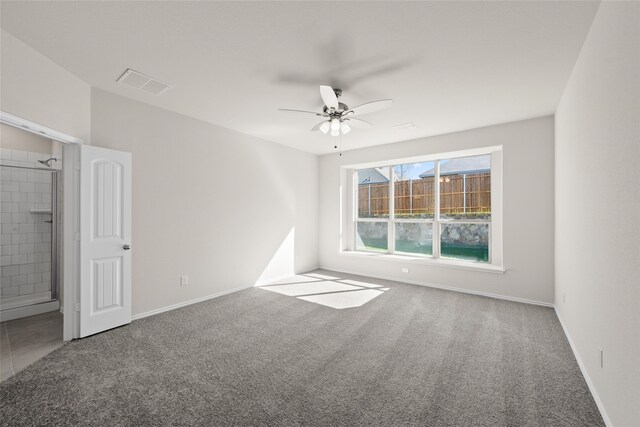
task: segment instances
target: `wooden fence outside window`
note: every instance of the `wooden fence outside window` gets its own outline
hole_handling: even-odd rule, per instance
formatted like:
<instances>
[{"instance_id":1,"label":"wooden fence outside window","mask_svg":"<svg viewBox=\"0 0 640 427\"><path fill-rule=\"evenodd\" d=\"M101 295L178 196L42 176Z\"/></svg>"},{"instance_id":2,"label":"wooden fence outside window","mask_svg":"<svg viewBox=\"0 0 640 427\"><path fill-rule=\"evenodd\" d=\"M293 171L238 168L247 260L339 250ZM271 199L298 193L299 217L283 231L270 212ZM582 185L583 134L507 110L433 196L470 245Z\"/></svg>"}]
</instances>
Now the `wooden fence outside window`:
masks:
<instances>
[{"instance_id":1,"label":"wooden fence outside window","mask_svg":"<svg viewBox=\"0 0 640 427\"><path fill-rule=\"evenodd\" d=\"M491 214L491 201L490 172L485 173L448 175L440 177L440 215L448 217L463 216L469 218L485 218ZM396 218L421 216L433 217L435 208L435 199L434 176L422 179L398 181L394 182L394 214ZM389 215L389 183L377 183L375 184L360 184L358 190L358 211L359 217L366 218L385 217Z\"/></svg>"}]
</instances>

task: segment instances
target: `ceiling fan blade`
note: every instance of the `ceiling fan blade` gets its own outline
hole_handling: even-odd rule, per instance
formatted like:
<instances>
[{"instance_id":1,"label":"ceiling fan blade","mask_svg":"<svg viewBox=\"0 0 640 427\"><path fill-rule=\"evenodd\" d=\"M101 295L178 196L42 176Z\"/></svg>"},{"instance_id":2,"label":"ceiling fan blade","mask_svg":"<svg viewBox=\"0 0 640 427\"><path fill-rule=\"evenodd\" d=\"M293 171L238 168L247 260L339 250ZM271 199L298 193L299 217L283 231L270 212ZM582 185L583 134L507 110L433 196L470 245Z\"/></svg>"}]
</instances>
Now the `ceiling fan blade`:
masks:
<instances>
[{"instance_id":1,"label":"ceiling fan blade","mask_svg":"<svg viewBox=\"0 0 640 427\"><path fill-rule=\"evenodd\" d=\"M391 107L393 105L393 101L390 99L386 99L384 100L374 101L357 106L348 110L343 113L343 115L350 114L359 115L372 113L384 109Z\"/></svg>"},{"instance_id":2,"label":"ceiling fan blade","mask_svg":"<svg viewBox=\"0 0 640 427\"><path fill-rule=\"evenodd\" d=\"M322 125L328 122L327 120L323 120L323 121L314 126L311 130L312 131L316 131L320 129Z\"/></svg>"},{"instance_id":3,"label":"ceiling fan blade","mask_svg":"<svg viewBox=\"0 0 640 427\"><path fill-rule=\"evenodd\" d=\"M303 113L312 114L318 116L324 116L324 114L310 111L303 110L287 109L278 109L278 111L293 112L299 113Z\"/></svg>"},{"instance_id":4,"label":"ceiling fan blade","mask_svg":"<svg viewBox=\"0 0 640 427\"><path fill-rule=\"evenodd\" d=\"M370 123L364 120L353 117L348 117L350 118L345 118L344 121L348 121L350 125L354 127L354 128L367 129L372 127L373 125Z\"/></svg>"},{"instance_id":5,"label":"ceiling fan blade","mask_svg":"<svg viewBox=\"0 0 640 427\"><path fill-rule=\"evenodd\" d=\"M330 108L338 109L338 100L336 95L333 89L329 86L321 85L320 90L321 97L326 106Z\"/></svg>"}]
</instances>

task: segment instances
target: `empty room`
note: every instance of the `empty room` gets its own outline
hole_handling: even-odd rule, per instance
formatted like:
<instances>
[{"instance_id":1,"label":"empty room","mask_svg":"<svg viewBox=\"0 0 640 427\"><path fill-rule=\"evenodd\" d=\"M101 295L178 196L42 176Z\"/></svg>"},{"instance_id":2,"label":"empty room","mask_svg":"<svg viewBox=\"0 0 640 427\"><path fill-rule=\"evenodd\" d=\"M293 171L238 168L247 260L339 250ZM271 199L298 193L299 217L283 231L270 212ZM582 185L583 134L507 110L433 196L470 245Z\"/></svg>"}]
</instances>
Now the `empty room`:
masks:
<instances>
[{"instance_id":1,"label":"empty room","mask_svg":"<svg viewBox=\"0 0 640 427\"><path fill-rule=\"evenodd\" d=\"M10 1L0 0L0 425L421 426L640 426L640 1Z\"/></svg>"}]
</instances>

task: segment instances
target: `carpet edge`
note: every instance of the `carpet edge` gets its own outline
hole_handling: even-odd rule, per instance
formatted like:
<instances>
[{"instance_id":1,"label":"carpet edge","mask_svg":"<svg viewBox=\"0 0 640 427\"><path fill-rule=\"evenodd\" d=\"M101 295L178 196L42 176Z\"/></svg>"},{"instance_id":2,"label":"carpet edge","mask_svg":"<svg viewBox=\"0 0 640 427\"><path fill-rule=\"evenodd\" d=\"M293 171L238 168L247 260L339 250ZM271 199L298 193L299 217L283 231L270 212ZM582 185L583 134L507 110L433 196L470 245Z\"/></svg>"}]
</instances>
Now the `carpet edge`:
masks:
<instances>
[{"instance_id":1,"label":"carpet edge","mask_svg":"<svg viewBox=\"0 0 640 427\"><path fill-rule=\"evenodd\" d=\"M613 425L608 415L593 383L584 365L565 324L556 307L554 305L554 311L558 319L579 367L583 377L585 380L593 398L606 426L608 427L612 427Z\"/></svg>"}]
</instances>

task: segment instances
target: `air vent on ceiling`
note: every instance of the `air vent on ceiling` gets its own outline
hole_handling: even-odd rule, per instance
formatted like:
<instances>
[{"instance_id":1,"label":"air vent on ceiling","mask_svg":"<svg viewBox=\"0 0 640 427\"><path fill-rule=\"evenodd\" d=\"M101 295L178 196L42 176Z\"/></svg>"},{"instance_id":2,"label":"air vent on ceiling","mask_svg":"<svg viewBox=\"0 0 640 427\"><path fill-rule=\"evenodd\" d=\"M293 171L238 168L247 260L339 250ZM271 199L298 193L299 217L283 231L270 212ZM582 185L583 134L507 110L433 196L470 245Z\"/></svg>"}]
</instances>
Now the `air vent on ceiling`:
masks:
<instances>
[{"instance_id":1,"label":"air vent on ceiling","mask_svg":"<svg viewBox=\"0 0 640 427\"><path fill-rule=\"evenodd\" d=\"M170 85L134 70L128 68L116 81L145 91L157 95L159 95L169 89Z\"/></svg>"}]
</instances>

